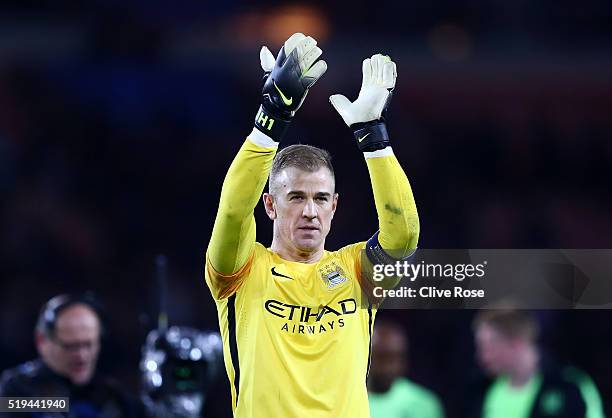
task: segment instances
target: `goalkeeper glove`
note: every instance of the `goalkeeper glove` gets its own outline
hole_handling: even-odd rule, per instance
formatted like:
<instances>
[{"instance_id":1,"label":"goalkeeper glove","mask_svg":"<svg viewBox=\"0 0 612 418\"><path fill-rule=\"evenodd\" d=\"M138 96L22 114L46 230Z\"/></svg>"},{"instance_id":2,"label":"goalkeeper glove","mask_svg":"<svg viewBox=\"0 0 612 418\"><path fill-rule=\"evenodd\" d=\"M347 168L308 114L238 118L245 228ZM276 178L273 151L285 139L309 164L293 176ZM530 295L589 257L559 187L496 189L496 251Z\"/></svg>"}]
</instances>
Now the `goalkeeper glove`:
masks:
<instances>
[{"instance_id":1,"label":"goalkeeper glove","mask_svg":"<svg viewBox=\"0 0 612 418\"><path fill-rule=\"evenodd\" d=\"M325 72L327 68L326 62L322 60L317 61L322 53L315 39L296 32L285 43L275 58L265 45L260 52L261 65L265 73L265 81L262 91L263 98L261 106L256 116L255 123L256 128L279 143L291 120L304 101L308 91Z\"/></svg>"},{"instance_id":2,"label":"goalkeeper glove","mask_svg":"<svg viewBox=\"0 0 612 418\"><path fill-rule=\"evenodd\" d=\"M362 86L356 101L350 102L345 96L338 94L330 96L330 102L346 123L353 130L359 149L363 152L369 152L383 149L390 144L385 122L387 110L395 84L397 75L395 63L387 56L377 54L364 60L362 68L363 74Z\"/></svg>"}]
</instances>

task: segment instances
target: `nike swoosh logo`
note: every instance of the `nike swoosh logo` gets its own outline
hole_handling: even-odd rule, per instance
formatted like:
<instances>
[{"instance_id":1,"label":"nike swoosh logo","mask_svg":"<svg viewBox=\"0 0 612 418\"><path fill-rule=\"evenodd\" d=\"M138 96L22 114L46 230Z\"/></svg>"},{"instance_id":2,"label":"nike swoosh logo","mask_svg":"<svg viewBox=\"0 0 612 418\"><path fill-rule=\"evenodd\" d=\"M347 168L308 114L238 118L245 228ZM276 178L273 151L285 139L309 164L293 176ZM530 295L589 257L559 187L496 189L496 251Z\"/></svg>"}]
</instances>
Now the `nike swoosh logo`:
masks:
<instances>
[{"instance_id":1,"label":"nike swoosh logo","mask_svg":"<svg viewBox=\"0 0 612 418\"><path fill-rule=\"evenodd\" d=\"M370 133L368 133L362 137L358 138L358 142L362 142L366 137L370 135Z\"/></svg>"},{"instance_id":2,"label":"nike swoosh logo","mask_svg":"<svg viewBox=\"0 0 612 418\"><path fill-rule=\"evenodd\" d=\"M275 267L272 267L271 270L272 275L276 276L281 277L287 278L293 280L293 278L282 274L275 271Z\"/></svg>"},{"instance_id":3,"label":"nike swoosh logo","mask_svg":"<svg viewBox=\"0 0 612 418\"><path fill-rule=\"evenodd\" d=\"M290 106L293 102L293 98L287 98L276 84L274 80L273 82L274 86L281 96L283 102L286 106Z\"/></svg>"}]
</instances>

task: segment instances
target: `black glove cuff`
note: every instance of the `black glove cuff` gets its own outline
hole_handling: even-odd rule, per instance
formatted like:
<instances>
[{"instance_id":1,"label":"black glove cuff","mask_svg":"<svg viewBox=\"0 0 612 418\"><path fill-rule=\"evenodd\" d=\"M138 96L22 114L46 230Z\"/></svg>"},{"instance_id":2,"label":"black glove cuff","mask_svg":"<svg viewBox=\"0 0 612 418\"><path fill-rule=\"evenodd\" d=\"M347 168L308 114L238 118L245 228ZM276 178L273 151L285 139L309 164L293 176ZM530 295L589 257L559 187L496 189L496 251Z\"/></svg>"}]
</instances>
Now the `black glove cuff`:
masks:
<instances>
[{"instance_id":1,"label":"black glove cuff","mask_svg":"<svg viewBox=\"0 0 612 418\"><path fill-rule=\"evenodd\" d=\"M357 140L358 148L363 152L370 152L383 149L390 145L389 137L387 131L385 122L381 120L376 120L370 122L353 124L351 127Z\"/></svg>"},{"instance_id":2,"label":"black glove cuff","mask_svg":"<svg viewBox=\"0 0 612 418\"><path fill-rule=\"evenodd\" d=\"M270 138L277 142L281 141L290 124L291 120L276 116L263 105L261 105L256 115L255 122L255 127Z\"/></svg>"}]
</instances>

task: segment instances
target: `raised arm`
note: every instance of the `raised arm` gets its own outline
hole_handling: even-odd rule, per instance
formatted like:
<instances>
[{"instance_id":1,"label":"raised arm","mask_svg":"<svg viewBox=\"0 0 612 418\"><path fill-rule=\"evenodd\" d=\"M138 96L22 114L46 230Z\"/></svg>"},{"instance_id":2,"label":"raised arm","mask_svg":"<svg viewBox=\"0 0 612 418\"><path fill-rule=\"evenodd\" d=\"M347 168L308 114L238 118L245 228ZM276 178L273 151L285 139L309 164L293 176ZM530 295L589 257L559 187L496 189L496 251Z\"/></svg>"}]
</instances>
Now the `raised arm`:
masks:
<instances>
[{"instance_id":1,"label":"raised arm","mask_svg":"<svg viewBox=\"0 0 612 418\"><path fill-rule=\"evenodd\" d=\"M395 257L404 257L411 254L417 246L420 231L418 214L412 190L406 175L392 151L390 146L386 151L378 153L374 152L364 152L370 176L379 223L379 234L378 239L383 249L392 250Z\"/></svg>"},{"instance_id":2,"label":"raised arm","mask_svg":"<svg viewBox=\"0 0 612 418\"><path fill-rule=\"evenodd\" d=\"M218 210L208 248L208 261L217 272L227 275L237 272L246 264L255 244L255 221L253 213L255 207L265 186L267 178L277 147L274 142L255 128L240 149L229 169L223 184Z\"/></svg>"},{"instance_id":3,"label":"raised arm","mask_svg":"<svg viewBox=\"0 0 612 418\"><path fill-rule=\"evenodd\" d=\"M255 244L255 223L253 212L265 185L278 145L296 112L302 104L310 87L323 75L327 68L325 61L317 61L322 53L315 40L300 33L296 33L289 38L281 48L276 59L266 47L262 48L260 54L261 65L265 73L265 80L262 92L262 104L255 118L255 127L241 148L231 165L223 183L219 207L207 252L207 281L217 296L228 294L227 289L234 287L230 282L247 266Z\"/></svg>"},{"instance_id":4,"label":"raised arm","mask_svg":"<svg viewBox=\"0 0 612 418\"><path fill-rule=\"evenodd\" d=\"M419 221L416 206L410 185L406 176L391 148L385 122L386 111L394 88L397 75L395 63L387 56L377 54L363 61L363 79L359 96L355 102L351 102L343 95L334 95L330 97L330 102L339 113L345 122L353 131L359 148L364 154L370 175L379 221L379 233L367 242L368 257L375 264L387 262L394 258L402 258L408 256L416 249L419 235Z\"/></svg>"}]
</instances>

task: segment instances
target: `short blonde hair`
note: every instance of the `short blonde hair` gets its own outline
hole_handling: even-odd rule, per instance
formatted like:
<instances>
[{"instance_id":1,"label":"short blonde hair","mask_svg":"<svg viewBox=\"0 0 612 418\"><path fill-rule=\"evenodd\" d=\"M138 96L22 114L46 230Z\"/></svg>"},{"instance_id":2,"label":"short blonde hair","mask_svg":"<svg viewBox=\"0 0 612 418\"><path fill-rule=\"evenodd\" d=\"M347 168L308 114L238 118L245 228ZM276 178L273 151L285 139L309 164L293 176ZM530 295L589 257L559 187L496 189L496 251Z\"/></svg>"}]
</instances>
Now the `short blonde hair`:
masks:
<instances>
[{"instance_id":1,"label":"short blonde hair","mask_svg":"<svg viewBox=\"0 0 612 418\"><path fill-rule=\"evenodd\" d=\"M273 180L284 168L294 167L307 172L315 172L324 167L328 169L335 183L335 176L331 160L331 156L329 152L323 149L309 145L299 144L295 144L282 149L276 155L273 162L269 177L269 192L273 193L272 186Z\"/></svg>"}]
</instances>

